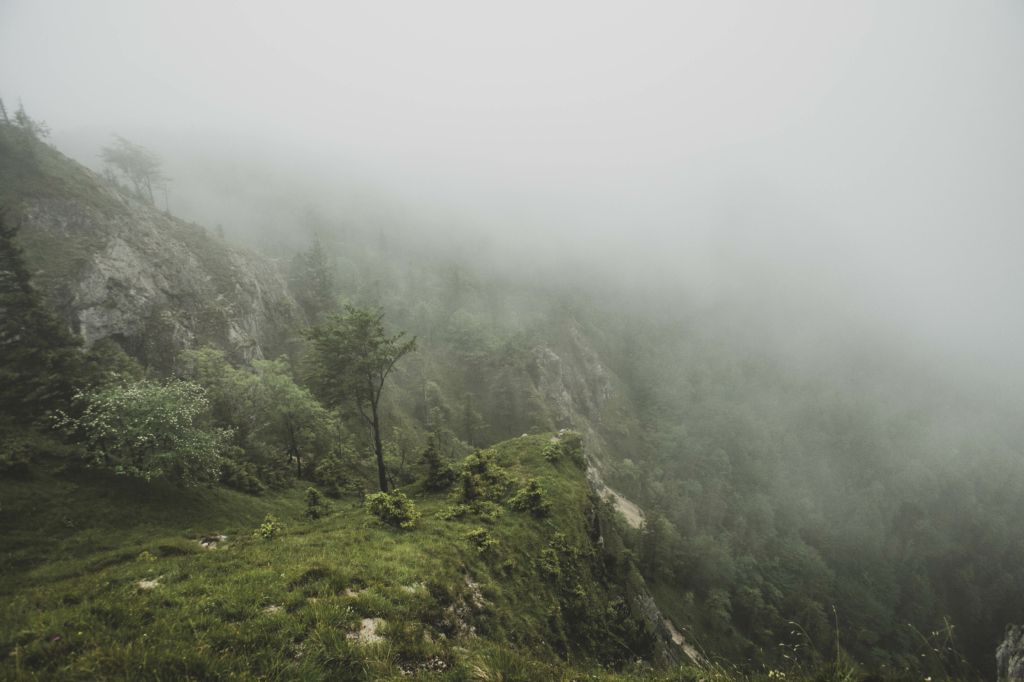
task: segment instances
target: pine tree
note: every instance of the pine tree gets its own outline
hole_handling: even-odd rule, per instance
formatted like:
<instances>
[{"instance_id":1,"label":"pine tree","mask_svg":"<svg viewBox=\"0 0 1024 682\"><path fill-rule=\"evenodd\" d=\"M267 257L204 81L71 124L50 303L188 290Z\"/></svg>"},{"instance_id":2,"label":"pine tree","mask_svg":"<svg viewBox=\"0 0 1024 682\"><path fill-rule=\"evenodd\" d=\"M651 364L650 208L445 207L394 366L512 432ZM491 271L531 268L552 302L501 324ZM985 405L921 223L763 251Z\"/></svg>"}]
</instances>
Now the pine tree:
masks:
<instances>
[{"instance_id":1,"label":"pine tree","mask_svg":"<svg viewBox=\"0 0 1024 682\"><path fill-rule=\"evenodd\" d=\"M427 472L423 485L429 490L441 490L447 488L457 477L457 473L450 460L440 453L436 436L428 433L426 446L421 455L421 461L426 464Z\"/></svg>"},{"instance_id":2,"label":"pine tree","mask_svg":"<svg viewBox=\"0 0 1024 682\"><path fill-rule=\"evenodd\" d=\"M36 420L48 411L65 406L70 402L77 386L82 365L82 339L69 331L64 320L44 306L41 295L30 285L31 276L24 262L22 250L13 243L18 227L8 226L6 212L0 207L0 412L20 420Z\"/></svg>"},{"instance_id":3,"label":"pine tree","mask_svg":"<svg viewBox=\"0 0 1024 682\"><path fill-rule=\"evenodd\" d=\"M306 257L307 275L307 281L309 289L309 301L314 315L334 309L335 305L335 282L331 270L327 253L318 237L314 236L313 243Z\"/></svg>"}]
</instances>

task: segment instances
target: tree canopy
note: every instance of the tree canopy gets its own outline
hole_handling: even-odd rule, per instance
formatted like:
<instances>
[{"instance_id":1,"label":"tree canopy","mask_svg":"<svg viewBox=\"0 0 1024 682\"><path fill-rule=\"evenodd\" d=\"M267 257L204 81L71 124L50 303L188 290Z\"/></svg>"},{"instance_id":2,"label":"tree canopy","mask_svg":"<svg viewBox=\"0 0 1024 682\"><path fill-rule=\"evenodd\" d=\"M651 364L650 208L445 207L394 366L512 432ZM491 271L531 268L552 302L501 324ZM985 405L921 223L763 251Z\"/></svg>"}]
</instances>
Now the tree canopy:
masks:
<instances>
[{"instance_id":1,"label":"tree canopy","mask_svg":"<svg viewBox=\"0 0 1024 682\"><path fill-rule=\"evenodd\" d=\"M381 436L380 413L380 399L387 379L403 356L416 349L416 338L401 343L404 331L392 336L386 334L383 325L384 311L370 311L346 305L344 315L331 313L324 325L315 326L302 331L303 336L313 344L307 359L307 380L314 394L329 408L344 407L358 413L371 429L378 470L380 489L386 493L388 487Z\"/></svg>"},{"instance_id":2,"label":"tree canopy","mask_svg":"<svg viewBox=\"0 0 1024 682\"><path fill-rule=\"evenodd\" d=\"M112 381L75 397L83 407L80 417L61 416L60 426L72 433L80 433L96 464L113 468L118 473L150 479L165 474L173 474L187 483L194 484L203 480L216 480L219 474L220 453L230 440L231 432L225 429L209 428L203 423L209 414L209 405L202 387L192 382L174 380L164 384L144 379L140 381Z\"/></svg>"}]
</instances>

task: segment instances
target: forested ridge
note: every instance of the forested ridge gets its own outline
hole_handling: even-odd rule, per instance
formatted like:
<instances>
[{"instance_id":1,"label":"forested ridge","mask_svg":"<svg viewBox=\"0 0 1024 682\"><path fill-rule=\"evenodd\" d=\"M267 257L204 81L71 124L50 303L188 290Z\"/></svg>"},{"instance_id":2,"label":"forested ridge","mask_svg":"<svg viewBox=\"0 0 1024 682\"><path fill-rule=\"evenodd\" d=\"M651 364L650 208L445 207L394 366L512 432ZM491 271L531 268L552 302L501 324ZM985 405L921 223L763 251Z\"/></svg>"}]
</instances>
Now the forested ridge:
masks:
<instances>
[{"instance_id":1,"label":"forested ridge","mask_svg":"<svg viewBox=\"0 0 1024 682\"><path fill-rule=\"evenodd\" d=\"M85 350L46 303L56 300L75 272L45 273L51 288L27 286L30 269L45 269L36 233L31 261L18 247L26 200L68 193L77 170L23 127L0 123L4 216L2 302L3 477L16 481L46 467L117 466L123 473L228 487L253 496L278 496L300 484L341 500L375 490L378 476L369 431L354 410L332 404L316 388L303 329L330 328L333 312L376 311L389 335L404 330L417 348L399 361L381 393L382 454L389 486L402 488L422 481L428 462L420 457L430 437L453 464L510 439L568 429L594 433L591 463L609 485L644 509L644 523L638 530L607 508L605 551L615 565L635 566L663 612L709 657L758 672L841 651L864 670L993 677L995 652L1006 624L1024 618L1024 536L1024 445L1017 408L961 389L942 377L911 370L901 357L842 356L812 370L795 369L792 357L774 348L732 342L729 331L744 323L729 310L666 310L631 304L628 292L611 301L579 287L491 272L485 263L450 258L442 251L403 248L399 234L324 219L305 224L308 242L300 251L274 251L295 306L271 358L251 351L252 339L194 335L167 364L146 367L107 338ZM89 408L128 403L152 413L190 409L189 433L170 433L146 452L90 436ZM24 550L25 570L47 560ZM147 202L122 186L124 201ZM201 239L225 241L203 230Z\"/></svg>"}]
</instances>

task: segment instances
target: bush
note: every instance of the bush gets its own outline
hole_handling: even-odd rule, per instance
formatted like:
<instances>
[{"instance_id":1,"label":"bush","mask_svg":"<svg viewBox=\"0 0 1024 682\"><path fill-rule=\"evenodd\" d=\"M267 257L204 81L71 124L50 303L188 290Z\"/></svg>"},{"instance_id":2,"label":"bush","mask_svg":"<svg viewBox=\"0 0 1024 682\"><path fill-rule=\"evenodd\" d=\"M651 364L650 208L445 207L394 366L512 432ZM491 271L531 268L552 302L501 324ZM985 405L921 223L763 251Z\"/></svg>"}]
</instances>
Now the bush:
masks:
<instances>
[{"instance_id":1,"label":"bush","mask_svg":"<svg viewBox=\"0 0 1024 682\"><path fill-rule=\"evenodd\" d=\"M32 440L29 434L18 431L14 431L4 438L0 444L0 475L15 477L26 476L30 471L30 463L37 458L38 452L36 445Z\"/></svg>"},{"instance_id":2,"label":"bush","mask_svg":"<svg viewBox=\"0 0 1024 682\"><path fill-rule=\"evenodd\" d=\"M260 527L253 532L253 537L258 539L271 540L276 539L286 528L283 524L279 523L274 515L268 514Z\"/></svg>"},{"instance_id":3,"label":"bush","mask_svg":"<svg viewBox=\"0 0 1024 682\"><path fill-rule=\"evenodd\" d=\"M581 434L575 432L565 431L561 436L560 448L562 453L576 466L581 470L585 470L587 466L583 448L583 442Z\"/></svg>"},{"instance_id":4,"label":"bush","mask_svg":"<svg viewBox=\"0 0 1024 682\"><path fill-rule=\"evenodd\" d=\"M484 502L499 502L513 483L508 473L493 460L493 454L488 451L478 451L463 461L463 469L459 476L456 488L451 497L454 501L472 506L475 511L483 506Z\"/></svg>"},{"instance_id":5,"label":"bush","mask_svg":"<svg viewBox=\"0 0 1024 682\"><path fill-rule=\"evenodd\" d=\"M333 453L327 455L320 459L315 468L313 474L314 481L323 488L329 497L340 498L344 490L351 487L344 465Z\"/></svg>"},{"instance_id":6,"label":"bush","mask_svg":"<svg viewBox=\"0 0 1024 682\"><path fill-rule=\"evenodd\" d=\"M195 383L176 380L163 384L145 379L136 381L129 377L115 377L111 382L75 396L75 403L82 408L81 416L76 419L58 411L57 425L71 434L81 435L96 465L112 468L117 473L149 479L165 474L171 474L189 485L204 480L218 480L220 476L221 452L225 449L233 434L230 429L206 428L204 424L209 414L209 404L203 388Z\"/></svg>"},{"instance_id":7,"label":"bush","mask_svg":"<svg viewBox=\"0 0 1024 682\"><path fill-rule=\"evenodd\" d=\"M520 490L512 499L509 504L513 510L522 512L529 513L539 518L549 516L551 511L552 503L545 499L543 490L540 485L538 479L530 479L525 487Z\"/></svg>"},{"instance_id":8,"label":"bush","mask_svg":"<svg viewBox=\"0 0 1024 682\"><path fill-rule=\"evenodd\" d=\"M330 514L331 504L318 489L310 487L305 491L305 498L307 506L303 516L310 520L318 520Z\"/></svg>"},{"instance_id":9,"label":"bush","mask_svg":"<svg viewBox=\"0 0 1024 682\"><path fill-rule=\"evenodd\" d=\"M542 452L545 459L554 464L560 461L563 457L568 459L576 466L582 470L586 469L586 461L583 451L582 436L576 432L567 431L560 434L559 441L546 445Z\"/></svg>"},{"instance_id":10,"label":"bush","mask_svg":"<svg viewBox=\"0 0 1024 682\"><path fill-rule=\"evenodd\" d=\"M553 442L555 443L550 443L545 446L542 452L543 457L549 462L553 464L557 463L561 457L562 451L560 442Z\"/></svg>"},{"instance_id":11,"label":"bush","mask_svg":"<svg viewBox=\"0 0 1024 682\"><path fill-rule=\"evenodd\" d=\"M253 495L260 495L265 491L265 487L259 479L255 465L250 462L239 462L226 458L222 460L220 482L225 485L241 492Z\"/></svg>"},{"instance_id":12,"label":"bush","mask_svg":"<svg viewBox=\"0 0 1024 682\"><path fill-rule=\"evenodd\" d=\"M476 547L478 552L483 553L499 545L499 541L490 537L489 530L482 528L477 529L460 535L460 539L467 540Z\"/></svg>"},{"instance_id":13,"label":"bush","mask_svg":"<svg viewBox=\"0 0 1024 682\"><path fill-rule=\"evenodd\" d=\"M413 527L420 514L415 508L414 503L402 493L396 489L390 493L383 492L366 495L365 502L365 508L368 514L374 515L384 522L397 527L408 529Z\"/></svg>"},{"instance_id":14,"label":"bush","mask_svg":"<svg viewBox=\"0 0 1024 682\"><path fill-rule=\"evenodd\" d=\"M557 581L561 576L562 572L557 552L553 549L549 548L542 550L540 558L540 569L542 574Z\"/></svg>"}]
</instances>

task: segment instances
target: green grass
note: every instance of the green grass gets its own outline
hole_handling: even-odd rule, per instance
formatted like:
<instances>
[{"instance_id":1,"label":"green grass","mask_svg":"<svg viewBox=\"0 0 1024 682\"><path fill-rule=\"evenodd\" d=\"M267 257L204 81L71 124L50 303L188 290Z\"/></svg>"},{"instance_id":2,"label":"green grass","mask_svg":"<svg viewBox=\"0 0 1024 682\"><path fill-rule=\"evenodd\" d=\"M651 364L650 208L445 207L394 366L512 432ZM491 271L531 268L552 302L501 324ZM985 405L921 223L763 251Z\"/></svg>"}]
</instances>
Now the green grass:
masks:
<instances>
[{"instance_id":1,"label":"green grass","mask_svg":"<svg viewBox=\"0 0 1024 682\"><path fill-rule=\"evenodd\" d=\"M453 504L446 493L426 493L417 485L404 488L422 515L414 530L397 530L366 514L358 497L333 502L333 513L321 521L302 522L304 484L273 495L253 497L218 488L182 489L167 481L144 482L93 470L46 474L39 465L31 479L0 479L0 678L14 680L376 680L399 679L537 681L546 680L813 681L851 682L867 676L846 660L776 671L743 672L725 663L658 671L637 659L654 660L650 640L622 609L622 577L606 573L604 558L589 539L592 503L583 473L569 461L547 462L542 453L551 434L514 439L490 450L519 484L536 477L553 506L549 518L508 510L491 522L471 514L451 522L435 515ZM275 540L256 539L251 534L270 513L287 527ZM480 552L470 533L482 527L497 543ZM379 641L361 642L355 639L368 619L380 619L369 626ZM202 548L199 541L214 535L229 536L215 550Z\"/></svg>"},{"instance_id":2,"label":"green grass","mask_svg":"<svg viewBox=\"0 0 1024 682\"><path fill-rule=\"evenodd\" d=\"M445 493L424 493L415 486L404 488L423 515L414 531L396 530L367 515L356 497L334 502L335 513L320 522L301 522L303 487L260 499L221 489L181 489L163 480L151 484L90 470L73 478L37 473L33 479L1 481L0 670L7 679L379 679L427 677L439 679L552 679L588 670L603 678L620 675L599 665L613 663L607 642L592 642L573 633L591 631L570 619L591 608L590 625L607 619L609 588L599 574L588 536L589 495L583 474L568 462L547 463L540 453L549 436L536 436L503 443L491 450L516 479L539 478L554 507L545 520L507 510L492 524L472 515L446 522L434 515L452 504ZM539 568L541 555L558 531L575 553L561 550L563 581L557 582ZM253 540L251 532L271 512L288 527L277 540ZM379 618L380 643L362 644L351 640L367 618ZM483 526L498 543L482 552L462 535ZM218 533L230 538L214 551L201 548L198 540ZM570 587L584 596L566 598ZM139 583L156 580L157 586L148 589Z\"/></svg>"}]
</instances>

